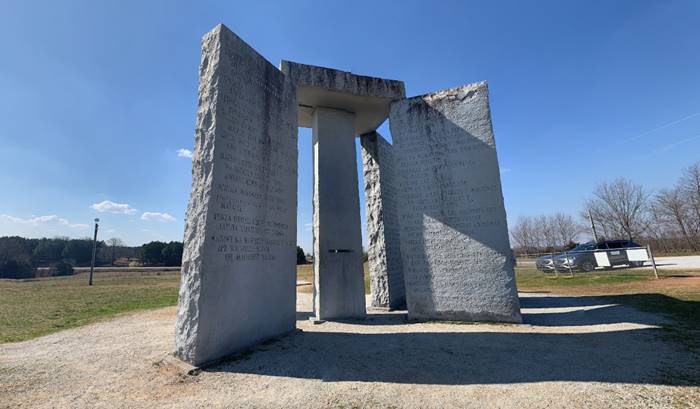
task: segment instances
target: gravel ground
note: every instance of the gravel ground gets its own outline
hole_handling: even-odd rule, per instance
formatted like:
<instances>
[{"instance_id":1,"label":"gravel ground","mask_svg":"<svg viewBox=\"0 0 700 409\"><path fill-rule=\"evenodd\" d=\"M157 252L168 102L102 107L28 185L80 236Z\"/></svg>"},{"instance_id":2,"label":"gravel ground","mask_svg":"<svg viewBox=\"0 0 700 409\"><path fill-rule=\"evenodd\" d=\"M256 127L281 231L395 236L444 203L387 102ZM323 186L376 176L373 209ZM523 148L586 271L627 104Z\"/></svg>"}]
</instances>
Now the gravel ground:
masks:
<instances>
[{"instance_id":1,"label":"gravel ground","mask_svg":"<svg viewBox=\"0 0 700 409\"><path fill-rule=\"evenodd\" d=\"M24 342L0 345L0 407L69 407L116 408L167 407L185 408L276 407L285 408L350 407L473 408L570 407L574 408L609 407L700 407L700 379L690 376L674 382L679 373L688 373L689 352L664 339L660 317L617 305L607 305L595 297L554 296L543 294L521 294L525 325L425 323L407 323L402 313L375 312L366 321L314 324L307 320L312 302L309 294L298 294L298 331L243 354L228 362L192 375L168 357L173 348L175 307L138 313Z\"/></svg>"}]
</instances>

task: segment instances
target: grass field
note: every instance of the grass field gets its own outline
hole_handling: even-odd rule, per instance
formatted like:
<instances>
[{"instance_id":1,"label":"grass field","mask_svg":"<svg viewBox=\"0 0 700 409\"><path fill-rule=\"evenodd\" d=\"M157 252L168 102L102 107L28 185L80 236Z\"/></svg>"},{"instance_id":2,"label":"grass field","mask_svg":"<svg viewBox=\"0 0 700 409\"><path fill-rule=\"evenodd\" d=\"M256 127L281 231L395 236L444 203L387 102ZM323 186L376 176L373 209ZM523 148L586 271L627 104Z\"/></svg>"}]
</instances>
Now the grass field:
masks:
<instances>
[{"instance_id":1,"label":"grass field","mask_svg":"<svg viewBox=\"0 0 700 409\"><path fill-rule=\"evenodd\" d=\"M15 342L90 323L125 312L176 305L179 280L179 272L134 271L128 272L101 272L96 274L94 287L88 287L86 272L68 277L38 279L30 281L0 280L0 342ZM609 296L622 303L629 304L644 310L668 314L681 322L684 330L680 337L692 342L694 337L700 335L700 273L688 273L697 277L653 279L651 271L622 269L575 274L573 278L563 274L556 278L541 273L532 268L516 268L518 290L532 292L550 292L560 294ZM311 265L298 266L298 280L313 282ZM311 284L298 287L301 292L312 292ZM661 271L662 276L678 276L679 272ZM367 268L365 263L365 289L369 292Z\"/></svg>"},{"instance_id":2,"label":"grass field","mask_svg":"<svg viewBox=\"0 0 700 409\"><path fill-rule=\"evenodd\" d=\"M20 341L89 323L124 312L174 305L177 301L179 281L179 272L100 272L95 275L93 287L87 286L87 273L82 273L67 277L45 278L30 281L8 280L0 280L0 342L9 342Z\"/></svg>"},{"instance_id":3,"label":"grass field","mask_svg":"<svg viewBox=\"0 0 700 409\"><path fill-rule=\"evenodd\" d=\"M518 287L526 288L531 291L540 289L548 289L554 287L576 287L583 286L587 287L594 286L606 286L639 281L647 281L653 277L653 271L649 270L637 269L618 268L611 270L597 270L588 273L578 272L573 272L573 278L569 272L559 272L558 277L551 273L544 274L533 267L516 267ZM668 270L661 273L672 274Z\"/></svg>"}]
</instances>

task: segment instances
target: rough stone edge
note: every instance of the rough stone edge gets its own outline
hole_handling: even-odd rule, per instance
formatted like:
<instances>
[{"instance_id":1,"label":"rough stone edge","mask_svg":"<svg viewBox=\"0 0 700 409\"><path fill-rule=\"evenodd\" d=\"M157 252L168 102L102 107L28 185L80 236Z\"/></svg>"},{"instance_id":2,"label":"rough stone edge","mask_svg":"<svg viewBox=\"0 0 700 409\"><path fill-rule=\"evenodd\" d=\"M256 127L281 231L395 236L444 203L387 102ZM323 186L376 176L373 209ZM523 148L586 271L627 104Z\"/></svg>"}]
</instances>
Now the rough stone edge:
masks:
<instances>
[{"instance_id":1,"label":"rough stone edge","mask_svg":"<svg viewBox=\"0 0 700 409\"><path fill-rule=\"evenodd\" d=\"M279 69L288 76L299 87L316 87L338 92L349 93L356 95L392 99L405 99L405 87L403 81L354 74L350 72L331 68L309 65L286 60L281 60Z\"/></svg>"},{"instance_id":2,"label":"rough stone edge","mask_svg":"<svg viewBox=\"0 0 700 409\"><path fill-rule=\"evenodd\" d=\"M225 27L220 24L205 35L202 40L202 51L199 70L200 83L198 93L198 106L195 133L195 141L192 162L192 187L188 205L184 237L184 247L181 274L181 283L178 298L174 356L188 363L196 363L200 340L197 336L201 303L202 277L201 272L204 259L202 255L208 217L208 204L213 181L215 135L216 131L216 112L218 104L218 92L217 87L218 79L222 72L219 64L221 52L221 34Z\"/></svg>"},{"instance_id":3,"label":"rough stone edge","mask_svg":"<svg viewBox=\"0 0 700 409\"><path fill-rule=\"evenodd\" d=\"M386 191L381 189L386 182L386 178L391 176L385 174L386 168L382 168L381 161L388 159L382 156L382 149L391 149L392 145L377 132L373 131L360 137L362 159L365 201L365 220L368 239L367 247L371 292L370 290L371 307L392 310L404 309L406 305L405 296L405 284L401 295L396 297L397 290L392 287L392 274L396 274L400 267L391 265L389 254L390 248L385 233L385 197ZM398 241L399 253L396 257L401 260L399 236Z\"/></svg>"},{"instance_id":4,"label":"rough stone edge","mask_svg":"<svg viewBox=\"0 0 700 409\"><path fill-rule=\"evenodd\" d=\"M388 308L390 303L388 268L386 258L386 242L384 234L383 215L383 206L381 194L381 171L377 156L379 155L378 132L371 132L360 137L363 173L365 202L365 221L368 241L367 246L370 281L370 289L371 307L378 308Z\"/></svg>"},{"instance_id":5,"label":"rough stone edge","mask_svg":"<svg viewBox=\"0 0 700 409\"><path fill-rule=\"evenodd\" d=\"M318 290L321 284L319 271L320 267L320 261L319 257L320 253L320 211L317 209L320 196L319 182L317 178L319 164L315 156L316 144L318 143L316 133L312 129L311 143L312 153L311 151L312 161L312 250L314 257L312 267L313 278L312 283L312 303L315 320L322 321L319 313L320 309L320 295ZM316 122L315 114L311 122Z\"/></svg>"},{"instance_id":6,"label":"rough stone edge","mask_svg":"<svg viewBox=\"0 0 700 409\"><path fill-rule=\"evenodd\" d=\"M465 84L466 85L452 87L437 91L410 97L405 98L394 103L409 103L414 100L421 99L428 102L435 100L439 100L447 98L452 99L458 98L461 100L471 96L472 92L484 90L486 95L486 102L489 109L489 116L490 114L490 105L488 91L488 81L483 80L477 82Z\"/></svg>"}]
</instances>

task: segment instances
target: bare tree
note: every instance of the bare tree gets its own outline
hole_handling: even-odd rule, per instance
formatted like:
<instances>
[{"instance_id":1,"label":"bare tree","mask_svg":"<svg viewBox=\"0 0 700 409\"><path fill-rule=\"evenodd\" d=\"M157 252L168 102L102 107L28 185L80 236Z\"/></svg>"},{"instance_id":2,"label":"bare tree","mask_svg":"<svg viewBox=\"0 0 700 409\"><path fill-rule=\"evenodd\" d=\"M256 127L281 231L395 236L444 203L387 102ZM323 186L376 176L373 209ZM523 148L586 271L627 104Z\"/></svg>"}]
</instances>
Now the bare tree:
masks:
<instances>
[{"instance_id":1,"label":"bare tree","mask_svg":"<svg viewBox=\"0 0 700 409\"><path fill-rule=\"evenodd\" d=\"M554 249L559 246L557 230L552 217L548 215L542 215L534 217L535 231L537 232L538 242L549 251Z\"/></svg>"},{"instance_id":2,"label":"bare tree","mask_svg":"<svg viewBox=\"0 0 700 409\"><path fill-rule=\"evenodd\" d=\"M570 215L558 212L550 217L550 224L551 222L557 236L557 241L561 246L565 246L571 243L575 243L582 230L581 225L575 222L572 216Z\"/></svg>"},{"instance_id":3,"label":"bare tree","mask_svg":"<svg viewBox=\"0 0 700 409\"><path fill-rule=\"evenodd\" d=\"M523 250L527 252L552 251L576 241L581 231L581 226L575 222L571 216L563 213L556 213L552 215L525 216L520 218L511 230L511 236L516 244Z\"/></svg>"},{"instance_id":4,"label":"bare tree","mask_svg":"<svg viewBox=\"0 0 700 409\"><path fill-rule=\"evenodd\" d=\"M116 248L119 247L124 247L125 243L121 239L117 238L111 238L106 241L107 245L111 247L111 265L113 266L114 264L116 252Z\"/></svg>"},{"instance_id":5,"label":"bare tree","mask_svg":"<svg viewBox=\"0 0 700 409\"><path fill-rule=\"evenodd\" d=\"M655 221L666 228L666 236L680 236L688 245L693 250L697 250L696 239L697 232L693 222L692 205L689 201L685 200L683 189L679 186L672 189L665 189L660 191L656 196L654 200L653 212L655 217Z\"/></svg>"},{"instance_id":6,"label":"bare tree","mask_svg":"<svg viewBox=\"0 0 700 409\"><path fill-rule=\"evenodd\" d=\"M515 225L511 228L511 235L517 246L526 252L536 252L539 246L537 232L532 218L528 216L524 216L519 218Z\"/></svg>"},{"instance_id":7,"label":"bare tree","mask_svg":"<svg viewBox=\"0 0 700 409\"><path fill-rule=\"evenodd\" d=\"M669 231L668 220L663 216L658 204L655 199L650 206L650 211L649 222L645 233L647 242L657 248L657 247L666 252L670 251L672 248L672 243L670 243L668 239Z\"/></svg>"},{"instance_id":8,"label":"bare tree","mask_svg":"<svg viewBox=\"0 0 700 409\"><path fill-rule=\"evenodd\" d=\"M586 204L596 222L602 227L607 238L612 238L609 234L619 237L625 237L631 240L636 236L642 235L648 222L649 201L650 195L641 185L637 185L626 179L621 178L611 183L603 183L597 186L593 193L593 198L589 199Z\"/></svg>"},{"instance_id":9,"label":"bare tree","mask_svg":"<svg viewBox=\"0 0 700 409\"><path fill-rule=\"evenodd\" d=\"M688 222L689 228L696 237L700 235L700 162L697 162L686 169L685 168L679 183L679 188L682 193L683 200L687 202L689 209L689 218Z\"/></svg>"}]
</instances>

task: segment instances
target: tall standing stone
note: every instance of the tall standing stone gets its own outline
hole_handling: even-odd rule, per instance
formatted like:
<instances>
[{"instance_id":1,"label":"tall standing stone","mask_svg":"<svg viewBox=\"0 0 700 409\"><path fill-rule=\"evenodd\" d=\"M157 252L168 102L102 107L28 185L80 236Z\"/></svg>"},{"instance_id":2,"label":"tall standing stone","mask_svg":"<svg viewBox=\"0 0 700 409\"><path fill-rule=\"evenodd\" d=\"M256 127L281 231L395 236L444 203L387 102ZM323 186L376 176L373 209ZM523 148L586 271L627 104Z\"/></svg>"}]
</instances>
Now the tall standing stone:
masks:
<instances>
[{"instance_id":1,"label":"tall standing stone","mask_svg":"<svg viewBox=\"0 0 700 409\"><path fill-rule=\"evenodd\" d=\"M397 211L396 193L396 178L392 145L377 132L371 132L361 136L362 153L368 245L368 258L371 292L371 306L376 307L383 307L393 309L400 309L405 307L405 295L400 246L399 223Z\"/></svg>"},{"instance_id":2,"label":"tall standing stone","mask_svg":"<svg viewBox=\"0 0 700 409\"><path fill-rule=\"evenodd\" d=\"M391 105L390 124L401 192L399 209L401 245L409 317L419 319L443 319L521 322L514 272L514 260L510 247L498 163L489 107L487 83L481 82L395 102Z\"/></svg>"},{"instance_id":3,"label":"tall standing stone","mask_svg":"<svg viewBox=\"0 0 700 409\"><path fill-rule=\"evenodd\" d=\"M219 25L203 38L191 197L188 206L176 333L176 356L195 365L204 365L262 340L294 330L296 301L295 282L296 238L297 140L297 116L296 89L283 74L223 25Z\"/></svg>"},{"instance_id":4,"label":"tall standing stone","mask_svg":"<svg viewBox=\"0 0 700 409\"><path fill-rule=\"evenodd\" d=\"M313 157L314 179L313 201L314 261L314 310L317 318L322 320L364 317L366 313L362 259L362 240L360 226L360 214L355 143L355 114L342 110L319 107L313 111Z\"/></svg>"}]
</instances>

